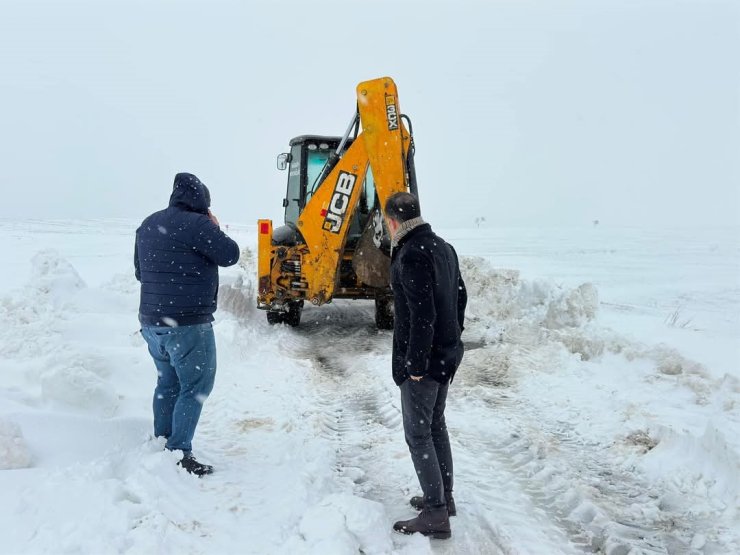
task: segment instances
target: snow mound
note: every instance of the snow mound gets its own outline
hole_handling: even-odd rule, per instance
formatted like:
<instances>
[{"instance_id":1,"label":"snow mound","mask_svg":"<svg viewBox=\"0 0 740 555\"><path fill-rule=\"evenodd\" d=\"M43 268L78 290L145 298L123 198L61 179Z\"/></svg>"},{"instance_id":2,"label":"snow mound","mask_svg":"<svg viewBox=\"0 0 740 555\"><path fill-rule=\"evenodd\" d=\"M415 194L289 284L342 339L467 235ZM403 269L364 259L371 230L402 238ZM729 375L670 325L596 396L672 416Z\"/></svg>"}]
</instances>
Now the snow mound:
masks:
<instances>
[{"instance_id":1,"label":"snow mound","mask_svg":"<svg viewBox=\"0 0 740 555\"><path fill-rule=\"evenodd\" d=\"M707 426L703 435L699 437L665 428L658 432L658 445L647 453L641 463L642 468L655 479L667 481L667 489L677 496L693 495L692 511L709 514L713 511L724 512L729 518L736 518L740 504L740 459L729 445L720 429L710 422ZM671 498L669 494L663 502L671 504Z\"/></svg>"},{"instance_id":2,"label":"snow mound","mask_svg":"<svg viewBox=\"0 0 740 555\"><path fill-rule=\"evenodd\" d=\"M60 320L58 312L49 301L49 288L42 284L38 287L32 287L29 283L21 294L7 295L0 300L0 323L5 331L4 340L0 346L0 354L9 357L18 357L31 359L40 355L49 353L55 346L48 338L57 334L60 326ZM38 341L41 337L45 340Z\"/></svg>"},{"instance_id":3,"label":"snow mound","mask_svg":"<svg viewBox=\"0 0 740 555\"><path fill-rule=\"evenodd\" d=\"M240 320L246 321L257 312L255 300L256 296L254 287L252 282L248 280L245 282L241 275L232 283L222 283L219 287L219 309L230 312Z\"/></svg>"},{"instance_id":4,"label":"snow mound","mask_svg":"<svg viewBox=\"0 0 740 555\"><path fill-rule=\"evenodd\" d=\"M683 374L693 374L705 376L706 372L702 365L683 356L674 349L663 346L659 346L654 349L654 357L658 370L661 374L673 376Z\"/></svg>"},{"instance_id":5,"label":"snow mound","mask_svg":"<svg viewBox=\"0 0 740 555\"><path fill-rule=\"evenodd\" d=\"M63 320L70 314L74 314L73 301L79 299L78 294L87 287L74 267L54 250L47 249L39 252L33 256L31 277L22 290L0 298L0 324L6 332L5 339L0 347L0 354L33 358L40 355L54 352L58 347L53 341L49 341L50 336L58 334Z\"/></svg>"},{"instance_id":6,"label":"snow mound","mask_svg":"<svg viewBox=\"0 0 740 555\"><path fill-rule=\"evenodd\" d=\"M29 287L52 300L55 304L64 305L71 295L85 288L86 285L74 267L56 251L52 249L48 249L38 252L32 259L32 277L29 283Z\"/></svg>"},{"instance_id":7,"label":"snow mound","mask_svg":"<svg viewBox=\"0 0 740 555\"><path fill-rule=\"evenodd\" d=\"M222 277L219 289L219 309L230 312L244 323L257 312L255 300L256 296L255 282L251 277L257 274L255 254L249 247L244 247L240 254L239 265L243 271L236 279L230 282L227 277Z\"/></svg>"},{"instance_id":8,"label":"snow mound","mask_svg":"<svg viewBox=\"0 0 740 555\"><path fill-rule=\"evenodd\" d=\"M584 283L574 290L563 294L549 303L545 319L545 326L551 329L558 329L566 327L579 327L595 318L599 304L598 293L594 285L590 283Z\"/></svg>"},{"instance_id":9,"label":"snow mound","mask_svg":"<svg viewBox=\"0 0 740 555\"><path fill-rule=\"evenodd\" d=\"M329 554L356 553L360 552L368 555L392 552L393 545L390 537L388 519L382 504L347 494L332 494L307 510L299 526L299 530L306 543L307 552Z\"/></svg>"},{"instance_id":10,"label":"snow mound","mask_svg":"<svg viewBox=\"0 0 740 555\"><path fill-rule=\"evenodd\" d=\"M102 357L73 353L64 357L40 375L42 397L49 401L55 401L68 406L92 411L102 415L112 416L117 408L118 400L112 391L110 384L106 379L110 374L110 369Z\"/></svg>"},{"instance_id":11,"label":"snow mound","mask_svg":"<svg viewBox=\"0 0 740 555\"><path fill-rule=\"evenodd\" d=\"M31 466L31 455L20 428L15 422L4 419L0 419L0 470L26 468Z\"/></svg>"},{"instance_id":12,"label":"snow mound","mask_svg":"<svg viewBox=\"0 0 740 555\"><path fill-rule=\"evenodd\" d=\"M245 274L251 276L255 276L257 272L256 259L254 251L248 247L244 247L241 252L238 264L244 271Z\"/></svg>"},{"instance_id":13,"label":"snow mound","mask_svg":"<svg viewBox=\"0 0 740 555\"><path fill-rule=\"evenodd\" d=\"M570 355L577 355L583 360L589 360L602 354L607 348L607 337L590 325L597 315L599 304L598 291L592 283L585 283L574 289L567 289L552 282L537 280L530 281L520 279L519 271L495 268L485 259L474 257L462 257L461 269L468 291L468 305L465 336L466 343L499 344L499 349L493 353L493 357L503 357L502 363L509 369L552 371L554 364L564 361ZM482 367L498 366L495 360L488 360Z\"/></svg>"},{"instance_id":14,"label":"snow mound","mask_svg":"<svg viewBox=\"0 0 740 555\"><path fill-rule=\"evenodd\" d=\"M108 340L107 328L117 337L120 325L110 326L110 317L100 317L113 308L127 309L126 299L109 291L88 287L72 264L52 249L38 251L31 259L32 273L22 289L0 298L0 325L6 330L0 348L0 355L13 362L17 379L21 379L24 387L40 394L41 400L90 411L100 416L112 416L120 403L110 379L119 359L107 355L105 343L90 345L89 337L95 334Z\"/></svg>"},{"instance_id":15,"label":"snow mound","mask_svg":"<svg viewBox=\"0 0 740 555\"><path fill-rule=\"evenodd\" d=\"M581 326L594 319L598 311L599 301L597 289L592 283L585 283L573 290L567 290L551 282L521 280L518 270L496 269L485 259L477 257L462 257L461 262L461 272L468 288L469 306L467 311L471 320L498 321L523 321L552 329Z\"/></svg>"}]
</instances>

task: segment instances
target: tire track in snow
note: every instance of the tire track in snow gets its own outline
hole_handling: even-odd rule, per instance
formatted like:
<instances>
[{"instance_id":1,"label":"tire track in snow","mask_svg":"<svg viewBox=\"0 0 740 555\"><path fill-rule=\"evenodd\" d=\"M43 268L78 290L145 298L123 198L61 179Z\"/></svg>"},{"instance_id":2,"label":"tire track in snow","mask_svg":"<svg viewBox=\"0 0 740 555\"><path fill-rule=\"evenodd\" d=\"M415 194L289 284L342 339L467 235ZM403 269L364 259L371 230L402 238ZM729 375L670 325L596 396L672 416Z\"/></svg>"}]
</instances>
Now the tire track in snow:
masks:
<instances>
[{"instance_id":1,"label":"tire track in snow","mask_svg":"<svg viewBox=\"0 0 740 555\"><path fill-rule=\"evenodd\" d=\"M471 354L467 349L462 366L451 387L446 414L452 444L455 467L455 487L458 515L470 522L469 526L477 526L496 540L497 552L510 554L531 553L576 553L581 551L562 522L543 509L537 498L531 495L508 467L507 462L495 448L497 439L511 426L510 417L505 411L516 406L516 400L509 389L508 364L494 364L482 345L481 350ZM478 360L480 365L466 364L467 359ZM495 551L480 550L472 552L490 553Z\"/></svg>"},{"instance_id":2,"label":"tire track in snow","mask_svg":"<svg viewBox=\"0 0 740 555\"><path fill-rule=\"evenodd\" d=\"M650 553L691 553L691 539L698 528L709 530L712 525L699 519L688 522L681 516L661 507L662 492L642 481L638 475L610 464L605 446L586 443L571 433L561 429L547 434L557 440L558 457L548 456L546 465L541 461L523 453L531 453L536 444L534 438L513 438L509 444L500 446L509 458L518 459L519 472L527 475L528 490L540 495L545 505L567 523L577 536L586 540L585 549L619 555L635 552ZM572 466L571 461L579 461L577 466Z\"/></svg>"},{"instance_id":3,"label":"tire track in snow","mask_svg":"<svg viewBox=\"0 0 740 555\"><path fill-rule=\"evenodd\" d=\"M571 436L566 423L546 429L512 387L509 356L541 367L543 353L534 348L508 352L510 345L471 344L458 378L451 389L448 417L453 443L460 517L453 519L453 542L432 542L435 553L465 553L574 552L600 552L621 555L631 552L656 553L688 552L688 544L672 528L681 524L644 516L656 513L655 493L649 492L631 475L613 470L596 449ZM340 483L355 494L384 503L394 518L406 518L414 514L407 505L408 496L417 493L416 484L409 485L408 476L399 476L399 465L411 465L403 438L398 392L390 380L390 368L378 368L389 363L390 333L376 331L372 322L372 308L358 303L338 303L317 309L307 308L301 328L281 328L280 340L291 357L310 361L316 371L310 375L320 436L335 445L334 471ZM403 537L395 543L403 547Z\"/></svg>"},{"instance_id":4,"label":"tire track in snow","mask_svg":"<svg viewBox=\"0 0 740 555\"><path fill-rule=\"evenodd\" d=\"M629 511L654 511L655 501L639 483L627 485L633 477L615 474L592 448L567 435L567 426L544 431L528 406L517 397L510 373L511 364L543 365L543 353L534 348L469 342L463 367L451 390L448 416L454 452L460 517L453 519L453 542L432 542L434 553L512 553L546 551L555 553L598 552L621 555L632 549L646 553L680 552L687 544L660 526L643 525L649 518L629 519ZM407 504L408 496L418 493L418 487L399 471L399 465L411 465L403 438L398 391L391 381L389 365L390 333L377 331L372 322L372 304L341 302L317 309L307 307L302 325L294 330L283 326L277 331L283 352L297 359L310 361L315 371L307 378L319 435L334 446L333 468L341 487L350 489L353 494L384 503L393 519L413 516ZM404 546L404 537L393 538L397 546Z\"/></svg>"},{"instance_id":5,"label":"tire track in snow","mask_svg":"<svg viewBox=\"0 0 740 555\"><path fill-rule=\"evenodd\" d=\"M660 503L661 492L649 487L635 474L621 469L612 461L605 445L590 443L578 437L571 422L550 422L538 416L524 398L517 398L516 391L508 392L512 379L508 375L508 346L502 345L485 356L465 357L460 378L462 389L451 390L457 402L450 403L452 407L463 407L465 423L478 423L475 431L465 430L455 434L470 452L477 452L506 478L497 480L506 490L518 490L529 497L536 513L542 513L561 530L578 551L625 555L632 553L692 553L690 542L698 525L710 530L710 523L683 522L680 516L661 510ZM481 467L472 463L472 477L461 476L471 484L486 478L481 473ZM493 418L499 429L479 423L492 407L497 411ZM478 487L476 493L484 505L490 506L490 500L484 495L488 487ZM530 363L542 365L542 360L534 360L532 352L526 349L522 356ZM484 377L487 368L491 377Z\"/></svg>"},{"instance_id":6,"label":"tire track in snow","mask_svg":"<svg viewBox=\"0 0 740 555\"><path fill-rule=\"evenodd\" d=\"M379 478L386 470L382 468L383 455L377 451L387 445L390 434L400 433L401 421L400 412L387 392L368 371L366 357L386 351L388 347L388 333L375 330L371 310L353 303L344 303L338 308L332 305L304 312L304 324L293 332L308 342L294 352L293 356L310 360L316 371L313 376L314 392L317 398L319 426L321 436L333 442L336 454L335 471L340 480L351 482L354 493L376 500L384 498L385 483Z\"/></svg>"},{"instance_id":7,"label":"tire track in snow","mask_svg":"<svg viewBox=\"0 0 740 555\"><path fill-rule=\"evenodd\" d=\"M310 344L296 350L292 356L310 358L316 370L315 379L321 436L336 444L335 470L339 479L347 482L353 493L383 503L393 520L413 517L414 511L408 504L409 497L419 492L403 435L399 393L391 378L389 365L390 333L376 331L372 322L372 310L351 304L338 307L324 307L313 314L308 311L307 325L294 331L304 339L310 339ZM462 504L461 518L453 518L453 539L449 542L431 542L433 552L441 554L469 553L473 554L518 553L522 544L519 538L508 541L505 533L496 522L495 513L513 511L507 499L500 496L496 488L484 486L486 493L482 496L479 491ZM567 537L545 519L533 524L528 503L516 509L530 529L531 546L549 546L552 553L563 552L563 545L568 546ZM471 451L464 443L457 443L455 458L474 460L480 449L477 444ZM411 541L402 535L393 535L394 542L399 549ZM486 483L488 477L473 473L475 483ZM380 368L378 360L371 359L380 355L385 357ZM400 463L409 473L398 472ZM480 348L482 344L471 344L467 348Z\"/></svg>"}]
</instances>

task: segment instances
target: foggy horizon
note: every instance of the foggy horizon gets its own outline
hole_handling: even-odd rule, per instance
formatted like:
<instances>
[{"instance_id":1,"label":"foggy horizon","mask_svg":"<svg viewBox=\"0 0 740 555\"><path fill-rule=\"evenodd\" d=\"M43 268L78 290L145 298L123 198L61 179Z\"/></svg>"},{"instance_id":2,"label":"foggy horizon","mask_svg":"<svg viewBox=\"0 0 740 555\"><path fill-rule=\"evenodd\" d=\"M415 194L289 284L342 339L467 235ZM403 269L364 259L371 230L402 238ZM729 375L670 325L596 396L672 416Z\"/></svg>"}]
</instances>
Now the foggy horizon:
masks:
<instances>
[{"instance_id":1,"label":"foggy horizon","mask_svg":"<svg viewBox=\"0 0 740 555\"><path fill-rule=\"evenodd\" d=\"M289 139L302 134L342 135L355 107L355 85L365 80L388 75L398 84L400 109L412 118L416 148L416 168L424 217L438 227L475 227L475 218L485 217L487 227L584 225L633 226L723 226L740 224L740 7L734 2L649 1L626 5L619 1L499 2L321 2L308 5L288 0L244 6L237 2L80 2L65 6L42 2L4 2L6 16L0 22L0 69L5 78L0 90L2 185L7 201L0 209L0 218L123 218L137 221L166 206L175 172L195 173L212 191L214 212L224 222L252 224L262 216L281 222L287 174L274 168L276 155L287 150Z\"/></svg>"}]
</instances>

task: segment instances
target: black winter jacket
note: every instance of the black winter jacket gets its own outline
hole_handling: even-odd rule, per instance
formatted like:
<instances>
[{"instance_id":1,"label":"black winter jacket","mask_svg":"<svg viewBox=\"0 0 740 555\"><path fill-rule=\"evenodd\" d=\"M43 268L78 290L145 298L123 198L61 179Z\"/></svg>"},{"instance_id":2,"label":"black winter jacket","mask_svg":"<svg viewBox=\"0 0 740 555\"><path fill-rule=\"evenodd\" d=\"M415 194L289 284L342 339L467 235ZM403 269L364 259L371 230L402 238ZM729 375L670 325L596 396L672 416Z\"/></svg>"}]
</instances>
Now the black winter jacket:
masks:
<instances>
[{"instance_id":1,"label":"black winter jacket","mask_svg":"<svg viewBox=\"0 0 740 555\"><path fill-rule=\"evenodd\" d=\"M194 175L181 173L176 176L168 208L153 214L146 218L136 232L134 263L136 277L141 283L139 318L142 325L157 326L191 325L213 321L213 314L217 308L218 266L231 266L239 260L239 248L237 243L221 231L207 216L211 198L206 187Z\"/></svg>"},{"instance_id":2,"label":"black winter jacket","mask_svg":"<svg viewBox=\"0 0 740 555\"><path fill-rule=\"evenodd\" d=\"M467 296L465 285L460 273L457 255L452 247L434 233L429 224L423 224L409 231L393 250L391 268L391 285L393 290L395 315L392 362L394 382L399 386L410 376L430 376L442 384L452 379L463 357L464 347L461 340Z\"/></svg>"}]
</instances>

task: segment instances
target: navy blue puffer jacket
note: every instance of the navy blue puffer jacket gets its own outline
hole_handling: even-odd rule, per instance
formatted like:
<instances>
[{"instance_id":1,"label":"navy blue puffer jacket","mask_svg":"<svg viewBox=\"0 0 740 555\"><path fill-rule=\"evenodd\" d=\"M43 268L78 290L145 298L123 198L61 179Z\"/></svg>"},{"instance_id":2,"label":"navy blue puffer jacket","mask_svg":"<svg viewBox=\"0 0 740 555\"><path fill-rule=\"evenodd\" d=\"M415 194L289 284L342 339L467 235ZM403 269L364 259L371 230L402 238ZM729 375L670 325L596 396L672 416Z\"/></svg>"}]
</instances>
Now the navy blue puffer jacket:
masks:
<instances>
[{"instance_id":1,"label":"navy blue puffer jacket","mask_svg":"<svg viewBox=\"0 0 740 555\"><path fill-rule=\"evenodd\" d=\"M199 324L213 321L213 314L217 308L218 276L218 266L226 267L235 264L239 257L239 248L236 242L223 233L209 217L210 195L207 188L193 174L179 173L176 177L168 208L157 212L146 218L136 232L135 254L134 258L136 279L141 282L139 318L142 325L153 326L174 326Z\"/></svg>"}]
</instances>

